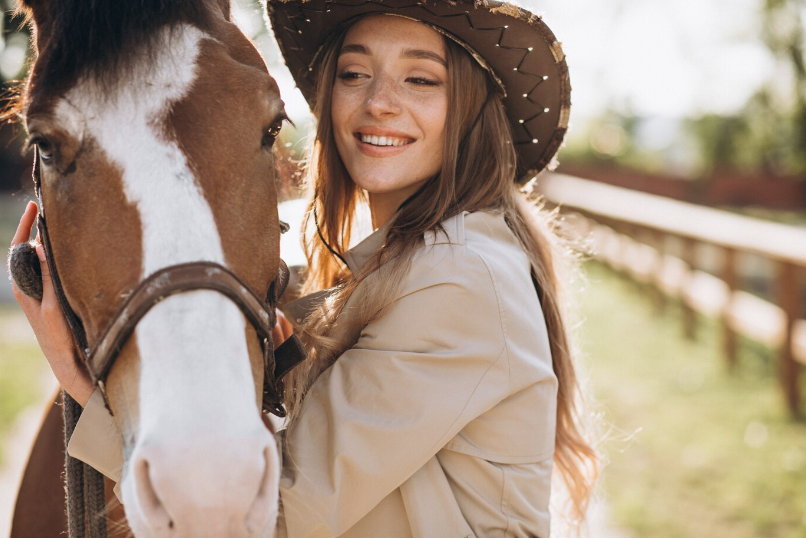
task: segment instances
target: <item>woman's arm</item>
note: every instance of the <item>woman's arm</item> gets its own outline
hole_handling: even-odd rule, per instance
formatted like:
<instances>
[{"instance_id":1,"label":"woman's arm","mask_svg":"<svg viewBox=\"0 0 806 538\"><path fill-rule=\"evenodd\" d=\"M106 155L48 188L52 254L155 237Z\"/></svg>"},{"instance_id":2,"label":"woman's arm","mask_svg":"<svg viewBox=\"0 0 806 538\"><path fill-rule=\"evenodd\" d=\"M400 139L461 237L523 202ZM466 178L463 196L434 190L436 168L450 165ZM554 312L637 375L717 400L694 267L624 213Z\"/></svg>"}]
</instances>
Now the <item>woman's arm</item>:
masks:
<instances>
[{"instance_id":1,"label":"woman's arm","mask_svg":"<svg viewBox=\"0 0 806 538\"><path fill-rule=\"evenodd\" d=\"M464 249L445 246L426 263L419 263L412 281L385 314L365 327L358 342L317 379L307 394L297 422L286 432L281 497L289 536L336 537L349 529L425 464L468 423L496 405L509 394L510 383L505 333L494 285L484 263L476 255Z\"/></svg>"},{"instance_id":2,"label":"woman's arm","mask_svg":"<svg viewBox=\"0 0 806 538\"><path fill-rule=\"evenodd\" d=\"M39 258L42 271L43 295L41 302L24 294L13 282L12 285L13 293L33 329L38 342L53 372L62 388L84 408L93 392L94 387L88 375L77 362L71 333L60 308L50 276L42 245L37 237L36 253ZM37 205L30 201L23 215L11 244L11 248L28 240L37 214Z\"/></svg>"}]
</instances>

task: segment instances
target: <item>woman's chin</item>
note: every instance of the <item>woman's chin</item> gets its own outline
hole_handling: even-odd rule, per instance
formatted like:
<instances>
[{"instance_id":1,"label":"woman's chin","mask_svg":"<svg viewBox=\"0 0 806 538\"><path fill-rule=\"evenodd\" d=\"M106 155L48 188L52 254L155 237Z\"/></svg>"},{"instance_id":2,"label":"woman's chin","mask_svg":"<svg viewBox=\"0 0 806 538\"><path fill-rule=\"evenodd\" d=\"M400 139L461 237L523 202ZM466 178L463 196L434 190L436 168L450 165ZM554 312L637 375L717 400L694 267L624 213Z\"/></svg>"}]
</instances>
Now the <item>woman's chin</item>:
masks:
<instances>
[{"instance_id":1,"label":"woman's chin","mask_svg":"<svg viewBox=\"0 0 806 538\"><path fill-rule=\"evenodd\" d=\"M422 182L418 176L411 176L398 169L378 168L366 173L360 174L357 179L353 176L353 180L357 186L364 190L371 195L380 196L402 196L406 197L411 193L415 191Z\"/></svg>"}]
</instances>

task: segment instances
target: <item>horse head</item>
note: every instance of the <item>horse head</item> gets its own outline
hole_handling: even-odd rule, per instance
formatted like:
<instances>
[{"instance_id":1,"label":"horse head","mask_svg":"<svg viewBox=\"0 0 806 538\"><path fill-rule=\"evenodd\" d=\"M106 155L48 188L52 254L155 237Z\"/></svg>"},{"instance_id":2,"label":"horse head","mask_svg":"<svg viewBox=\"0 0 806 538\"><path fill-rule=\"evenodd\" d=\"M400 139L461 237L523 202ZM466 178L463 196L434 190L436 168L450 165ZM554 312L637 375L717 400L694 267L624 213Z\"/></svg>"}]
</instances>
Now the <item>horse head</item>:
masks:
<instances>
[{"instance_id":1,"label":"horse head","mask_svg":"<svg viewBox=\"0 0 806 538\"><path fill-rule=\"evenodd\" d=\"M38 148L40 187L53 257L67 301L82 323L90 347L97 343L118 309L141 281L169 266L196 261L213 262L229 269L257 294L264 297L279 268L279 231L272 145L285 115L277 86L255 48L231 21L229 0L136 0L125 2L87 2L83 0L23 0L23 8L32 16L37 54L27 85L24 115L31 142ZM218 291L194 290L169 296L149 309L122 346L105 382L108 404L123 434L124 462L121 490L129 524L136 536L272 536L277 512L279 464L275 441L261 416L264 368L261 338L236 304Z\"/></svg>"}]
</instances>

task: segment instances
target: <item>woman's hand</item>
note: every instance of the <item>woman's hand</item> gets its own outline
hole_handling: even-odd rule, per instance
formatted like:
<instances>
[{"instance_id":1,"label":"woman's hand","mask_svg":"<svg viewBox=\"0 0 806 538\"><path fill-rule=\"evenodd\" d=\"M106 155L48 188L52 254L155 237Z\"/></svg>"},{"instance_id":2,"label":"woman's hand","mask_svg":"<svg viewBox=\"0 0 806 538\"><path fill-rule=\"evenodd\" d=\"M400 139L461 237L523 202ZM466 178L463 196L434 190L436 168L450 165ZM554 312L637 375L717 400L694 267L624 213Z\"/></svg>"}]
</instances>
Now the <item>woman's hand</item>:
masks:
<instances>
[{"instance_id":1,"label":"woman's hand","mask_svg":"<svg viewBox=\"0 0 806 538\"><path fill-rule=\"evenodd\" d=\"M293 334L293 326L279 309L276 309L277 318L277 322L272 331L272 338L275 349L281 345L287 339Z\"/></svg>"},{"instance_id":2,"label":"woman's hand","mask_svg":"<svg viewBox=\"0 0 806 538\"><path fill-rule=\"evenodd\" d=\"M12 285L13 293L33 329L38 342L53 372L63 389L83 407L87 402L95 388L88 375L76 360L71 332L63 316L50 276L43 248L37 235L36 251L41 265L43 288L43 297L41 302L24 294L13 282ZM37 205L30 201L26 208L11 244L11 248L28 240L37 214Z\"/></svg>"}]
</instances>

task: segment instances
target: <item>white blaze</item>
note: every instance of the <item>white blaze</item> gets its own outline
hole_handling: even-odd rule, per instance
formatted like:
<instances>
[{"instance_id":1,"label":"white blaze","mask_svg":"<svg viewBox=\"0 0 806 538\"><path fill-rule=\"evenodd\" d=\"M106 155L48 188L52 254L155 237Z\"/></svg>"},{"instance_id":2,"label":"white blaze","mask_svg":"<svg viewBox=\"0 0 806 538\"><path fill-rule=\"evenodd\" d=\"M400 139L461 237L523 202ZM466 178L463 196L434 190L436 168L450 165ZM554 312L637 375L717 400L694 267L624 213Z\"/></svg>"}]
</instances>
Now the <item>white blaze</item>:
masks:
<instances>
[{"instance_id":1,"label":"white blaze","mask_svg":"<svg viewBox=\"0 0 806 538\"><path fill-rule=\"evenodd\" d=\"M179 146L162 132L162 124L172 105L187 95L196 77L196 63L201 41L210 38L194 27L187 25L165 32L164 39L171 41L160 46L152 66L135 68L121 79L112 99L99 98L95 85L88 81L75 86L56 107L57 118L75 135L92 137L121 172L126 199L136 207L142 224L143 278L164 267L185 262L203 260L225 264L221 240L211 210ZM195 291L173 296L157 304L138 324L135 335L141 358L138 445L184 439L206 434L212 439L228 435L268 435L255 411L256 397L245 337L245 321L239 309L221 294L211 291ZM124 504L137 501L128 468L123 480Z\"/></svg>"}]
</instances>

